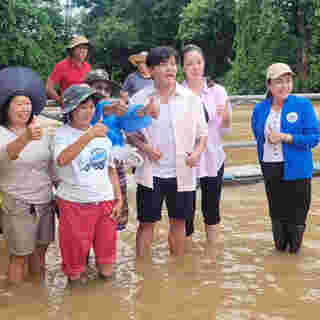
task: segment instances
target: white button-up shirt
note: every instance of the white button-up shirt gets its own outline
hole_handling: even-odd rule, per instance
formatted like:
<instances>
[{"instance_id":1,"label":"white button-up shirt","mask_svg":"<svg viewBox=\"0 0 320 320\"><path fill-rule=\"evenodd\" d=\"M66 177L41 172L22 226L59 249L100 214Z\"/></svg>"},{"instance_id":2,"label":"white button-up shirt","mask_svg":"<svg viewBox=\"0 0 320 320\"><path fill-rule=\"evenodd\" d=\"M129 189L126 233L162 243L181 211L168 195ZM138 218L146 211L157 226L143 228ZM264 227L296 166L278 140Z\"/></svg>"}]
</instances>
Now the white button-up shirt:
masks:
<instances>
[{"instance_id":1,"label":"white button-up shirt","mask_svg":"<svg viewBox=\"0 0 320 320\"><path fill-rule=\"evenodd\" d=\"M160 111L160 115L158 119L153 121L151 126L143 130L143 132L148 142L154 147L159 147L164 154L170 153L170 156L164 155L164 160L169 159L174 151L175 157L175 171L177 179L178 191L193 191L196 187L196 168L191 168L187 166L186 161L187 154L194 151L197 139L208 135L208 127L206 123L200 98L187 89L177 83L175 93L170 97L167 105L159 105ZM161 166L161 162L152 162L146 157L143 166L136 169L136 182L147 187L153 188L153 177L159 173L159 167L160 165L160 176L165 172L165 166ZM135 104L147 104L151 95L156 95L156 99L159 103L160 98L154 85L141 90L130 99L130 103ZM170 132L173 132L173 136L174 140L170 143ZM172 124L172 130L169 129ZM168 118L170 113L170 121Z\"/></svg>"}]
</instances>

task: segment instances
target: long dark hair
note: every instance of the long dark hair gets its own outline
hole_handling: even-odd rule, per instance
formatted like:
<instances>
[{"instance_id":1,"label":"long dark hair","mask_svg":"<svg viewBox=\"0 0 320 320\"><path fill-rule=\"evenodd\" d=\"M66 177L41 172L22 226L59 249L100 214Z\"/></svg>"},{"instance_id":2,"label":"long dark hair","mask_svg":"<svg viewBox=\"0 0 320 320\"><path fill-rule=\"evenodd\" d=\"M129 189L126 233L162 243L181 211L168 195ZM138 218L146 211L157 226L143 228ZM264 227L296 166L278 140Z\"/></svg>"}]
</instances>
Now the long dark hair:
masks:
<instances>
[{"instance_id":1,"label":"long dark hair","mask_svg":"<svg viewBox=\"0 0 320 320\"><path fill-rule=\"evenodd\" d=\"M10 96L1 108L0 117L0 125L5 127L8 128L10 123L9 122L9 110L11 101L17 96L21 94L16 94L11 96ZM33 119L34 115L33 109L30 116L30 117L27 122L27 125L29 125Z\"/></svg>"},{"instance_id":2,"label":"long dark hair","mask_svg":"<svg viewBox=\"0 0 320 320\"><path fill-rule=\"evenodd\" d=\"M267 85L267 90L265 99L272 98L273 96L271 90L269 88L270 83L270 79L268 79L266 83Z\"/></svg>"}]
</instances>

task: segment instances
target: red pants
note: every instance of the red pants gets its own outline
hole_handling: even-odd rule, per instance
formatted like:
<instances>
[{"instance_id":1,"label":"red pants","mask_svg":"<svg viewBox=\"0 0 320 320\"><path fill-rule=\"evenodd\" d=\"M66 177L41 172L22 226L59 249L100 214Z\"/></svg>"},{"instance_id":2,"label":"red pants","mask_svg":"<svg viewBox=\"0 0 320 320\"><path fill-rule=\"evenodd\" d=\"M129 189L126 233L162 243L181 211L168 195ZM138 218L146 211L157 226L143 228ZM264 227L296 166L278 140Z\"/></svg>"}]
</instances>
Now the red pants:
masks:
<instances>
[{"instance_id":1,"label":"red pants","mask_svg":"<svg viewBox=\"0 0 320 320\"><path fill-rule=\"evenodd\" d=\"M114 201L106 201L97 203L83 204L60 199L57 199L60 212L59 227L59 238L60 246L63 262L63 271L69 277L75 278L85 271L86 265L86 257L88 256L90 248L93 247L95 252L97 264L114 264L116 259L117 222L111 216L112 210L114 206Z\"/></svg>"}]
</instances>

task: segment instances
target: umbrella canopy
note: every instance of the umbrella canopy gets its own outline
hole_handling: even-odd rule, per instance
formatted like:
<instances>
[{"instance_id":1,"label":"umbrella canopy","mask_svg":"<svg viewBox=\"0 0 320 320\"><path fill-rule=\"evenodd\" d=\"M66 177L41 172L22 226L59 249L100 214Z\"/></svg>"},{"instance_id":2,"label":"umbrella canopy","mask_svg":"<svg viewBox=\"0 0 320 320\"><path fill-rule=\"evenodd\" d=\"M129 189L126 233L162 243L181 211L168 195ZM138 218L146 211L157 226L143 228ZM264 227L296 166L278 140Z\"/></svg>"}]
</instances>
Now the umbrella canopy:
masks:
<instances>
[{"instance_id":1,"label":"umbrella canopy","mask_svg":"<svg viewBox=\"0 0 320 320\"><path fill-rule=\"evenodd\" d=\"M30 98L32 103L32 110L35 115L40 114L44 107L47 99L45 91L45 86L38 73L34 72L32 69L24 67L10 67L4 69L0 71L0 110L9 98L18 95L22 95L26 96Z\"/></svg>"}]
</instances>

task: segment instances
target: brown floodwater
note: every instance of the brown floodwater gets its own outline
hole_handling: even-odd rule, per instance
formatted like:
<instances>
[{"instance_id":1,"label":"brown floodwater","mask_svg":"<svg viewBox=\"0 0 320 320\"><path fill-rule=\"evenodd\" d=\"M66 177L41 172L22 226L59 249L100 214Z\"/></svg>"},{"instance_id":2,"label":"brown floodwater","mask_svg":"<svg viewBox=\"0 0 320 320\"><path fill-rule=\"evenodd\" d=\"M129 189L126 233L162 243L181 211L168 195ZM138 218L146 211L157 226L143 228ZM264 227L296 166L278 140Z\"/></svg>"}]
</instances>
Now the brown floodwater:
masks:
<instances>
[{"instance_id":1,"label":"brown floodwater","mask_svg":"<svg viewBox=\"0 0 320 320\"><path fill-rule=\"evenodd\" d=\"M212 320L274 320L317 319L317 313L319 309L320 289L319 275L320 271L320 178L313 178L313 199L302 249L300 255L279 254L273 248L270 221L267 214L266 202L263 183L224 187L222 205L223 234L224 238L213 251L206 249L202 221L199 213L197 220L197 230L194 236L194 243L184 258L178 260L169 256L167 244L167 217L163 218L157 229L154 241L152 261L137 262L135 258L135 235L136 227L134 203L134 188L130 190L131 217L127 229L119 234L116 278L106 283L97 279L94 267L94 257L91 257L89 272L90 281L88 287L70 290L60 266L61 260L57 243L51 244L47 259L47 273L44 281L29 278L20 288L7 288L6 283L7 258L3 240L0 240L0 320L85 320L90 319L145 320Z\"/></svg>"}]
</instances>

